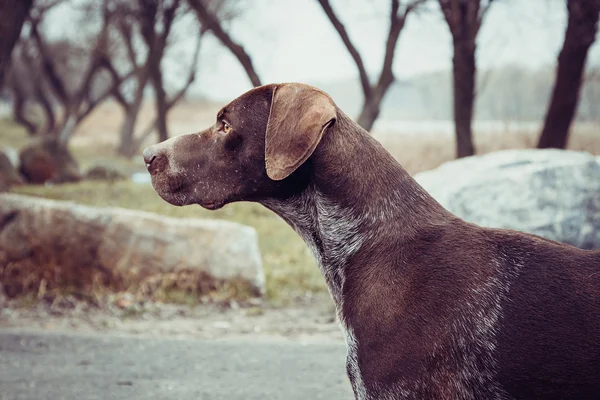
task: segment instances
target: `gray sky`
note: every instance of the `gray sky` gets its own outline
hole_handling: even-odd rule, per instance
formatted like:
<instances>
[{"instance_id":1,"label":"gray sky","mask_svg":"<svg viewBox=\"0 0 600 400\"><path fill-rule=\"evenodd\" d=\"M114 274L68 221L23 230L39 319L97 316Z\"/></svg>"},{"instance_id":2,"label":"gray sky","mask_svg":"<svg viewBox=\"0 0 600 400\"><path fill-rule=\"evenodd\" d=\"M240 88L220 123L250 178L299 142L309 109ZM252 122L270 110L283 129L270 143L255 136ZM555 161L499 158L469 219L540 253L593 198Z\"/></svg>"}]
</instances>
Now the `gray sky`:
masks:
<instances>
[{"instance_id":1,"label":"gray sky","mask_svg":"<svg viewBox=\"0 0 600 400\"><path fill-rule=\"evenodd\" d=\"M244 46L250 55L264 83L294 81L316 84L338 80L358 79L355 64L316 0L239 0L241 15L227 27L233 38ZM565 0L496 0L486 17L478 38L477 60L479 70L514 64L534 69L544 66L554 66L561 46L566 25ZM432 1L429 9L410 15L399 39L394 65L394 72L398 78L407 78L417 74L450 69L452 60L451 36L436 3ZM360 52L367 68L373 77L380 70L388 27L389 0L332 0L333 7L348 30L351 38ZM190 92L221 101L227 101L251 88L248 78L236 59L210 33L203 41L198 77ZM185 20L174 32L174 42L163 65L166 70L166 83L177 87L186 78L185 67L189 62L194 44L193 35L196 31L190 27L196 16L190 13ZM76 35L76 25L64 23L66 15L59 11L49 22L51 33ZM592 49L588 62L600 63L600 46L597 42Z\"/></svg>"},{"instance_id":2,"label":"gray sky","mask_svg":"<svg viewBox=\"0 0 600 400\"><path fill-rule=\"evenodd\" d=\"M298 81L312 83L357 77L356 67L335 31L315 0L247 0L248 10L230 26L231 35L247 48L264 82ZM511 64L516 64L534 68L554 64L561 45L566 24L566 12L563 0L499 0L491 8L478 38L477 62L480 69ZM451 38L444 20L438 9L434 9L411 15L399 39L393 72L400 78L451 68L452 53ZM358 48L369 71L378 73L382 61L388 24L387 19L388 1L348 0L336 0L333 5L340 18L346 25L352 40ZM225 100L233 98L250 88L247 77L235 59L211 37L205 43L199 79L194 88L214 99ZM597 58L598 46L594 46L591 59Z\"/></svg>"}]
</instances>

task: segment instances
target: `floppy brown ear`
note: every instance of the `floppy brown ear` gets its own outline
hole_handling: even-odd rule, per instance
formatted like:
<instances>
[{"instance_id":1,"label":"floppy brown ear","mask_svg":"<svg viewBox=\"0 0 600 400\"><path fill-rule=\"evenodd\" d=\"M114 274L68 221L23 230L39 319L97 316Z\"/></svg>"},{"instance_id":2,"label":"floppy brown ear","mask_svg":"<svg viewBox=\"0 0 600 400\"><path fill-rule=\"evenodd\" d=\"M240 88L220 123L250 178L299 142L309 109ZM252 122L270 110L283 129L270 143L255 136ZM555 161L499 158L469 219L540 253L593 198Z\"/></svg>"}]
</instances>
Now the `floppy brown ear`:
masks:
<instances>
[{"instance_id":1,"label":"floppy brown ear","mask_svg":"<svg viewBox=\"0 0 600 400\"><path fill-rule=\"evenodd\" d=\"M281 180L287 177L292 173L309 158L320 141L325 131L336 120L336 110L333 101L324 93L307 85L295 84L286 84L275 87L273 94L269 118L267 125L265 143L266 174L273 180Z\"/></svg>"}]
</instances>

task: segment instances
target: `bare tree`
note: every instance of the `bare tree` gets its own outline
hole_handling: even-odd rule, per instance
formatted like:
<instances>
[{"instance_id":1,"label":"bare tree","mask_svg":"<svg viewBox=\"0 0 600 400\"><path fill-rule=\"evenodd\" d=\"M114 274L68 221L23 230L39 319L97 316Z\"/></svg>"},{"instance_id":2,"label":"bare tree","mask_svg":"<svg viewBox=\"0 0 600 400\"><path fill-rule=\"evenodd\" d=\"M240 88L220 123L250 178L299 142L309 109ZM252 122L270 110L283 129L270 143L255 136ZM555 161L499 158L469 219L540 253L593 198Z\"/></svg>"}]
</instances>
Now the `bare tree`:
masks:
<instances>
[{"instance_id":1,"label":"bare tree","mask_svg":"<svg viewBox=\"0 0 600 400\"><path fill-rule=\"evenodd\" d=\"M212 10L210 6L218 12L224 8L225 1L190 0L187 1L196 12L199 20L206 30L211 31L222 44L229 49L232 54L236 57L244 69L253 86L261 86L261 81L258 74L253 65L251 58L242 46L235 42L222 26L222 22L223 18L219 18L216 13Z\"/></svg>"},{"instance_id":2,"label":"bare tree","mask_svg":"<svg viewBox=\"0 0 600 400\"><path fill-rule=\"evenodd\" d=\"M382 66L377 83L372 85L360 54L352 42L344 25L337 16L328 0L318 0L319 3L343 42L353 59L358 69L361 85L364 97L364 102L363 107L357 121L365 130L370 131L379 115L382 101L388 89L394 81L393 69L393 63L398 39L407 19L408 15L427 0L413 0L402 6L400 0L392 0L389 18L390 23L386 43L386 48Z\"/></svg>"},{"instance_id":3,"label":"bare tree","mask_svg":"<svg viewBox=\"0 0 600 400\"><path fill-rule=\"evenodd\" d=\"M149 0L140 0L141 22L141 31L148 49L148 58L147 62L148 72L154 89L156 104L156 109L158 117L157 122L157 127L159 135L159 142L168 139L167 116L167 104L166 93L164 88L163 79L161 68L161 63L167 44L167 39L172 28L174 19L181 4L181 0L173 0L169 3L163 1ZM160 10L162 12L162 27L161 31L157 31L157 17Z\"/></svg>"},{"instance_id":4,"label":"bare tree","mask_svg":"<svg viewBox=\"0 0 600 400\"><path fill-rule=\"evenodd\" d=\"M75 43L65 39L49 41L42 31L40 26L47 14L59 1L38 3L31 11L28 21L28 33L19 40L18 61L13 59L12 75L14 81L11 85L15 99L13 111L17 122L24 124L28 130L40 131L41 126L30 120L23 110L25 101L29 99L40 106L45 116L45 123L42 133L55 136L62 145L66 144L73 134L77 126L94 110L96 106L109 97L112 93L128 76L124 76L120 81L106 82L102 88L96 88L106 54L108 35L108 28L112 15L108 12L103 12L101 29L93 35L91 50L77 47ZM18 65L22 71L14 70Z\"/></svg>"},{"instance_id":5,"label":"bare tree","mask_svg":"<svg viewBox=\"0 0 600 400\"><path fill-rule=\"evenodd\" d=\"M196 36L195 46L187 77L182 87L170 96L165 91L162 64L169 42L169 36L178 17L182 16L184 11L181 0L164 1L148 0L138 0L137 2L121 1L117 6L119 15L117 26L117 30L124 47L126 61L136 73L131 87L121 87L114 93L114 97L123 109L125 115L120 132L119 154L130 157L137 152L141 144L153 131L158 130L159 141L168 139L167 115L171 108L182 99L195 79L201 41L205 31L201 26ZM156 105L156 118L136 137L136 128L138 117L144 98L145 89L148 83L152 83ZM112 60L106 60L105 66L116 80L119 75L117 66L122 60ZM136 48L135 38L140 38L144 48L140 48L140 42Z\"/></svg>"},{"instance_id":6,"label":"bare tree","mask_svg":"<svg viewBox=\"0 0 600 400\"><path fill-rule=\"evenodd\" d=\"M475 58L476 46L476 38L484 17L494 0L438 0L452 37L454 53L453 58L453 76L454 98L453 102L456 140L456 151L457 157L472 156L475 152L473 141L471 124L472 120L475 95L476 71L476 62Z\"/></svg>"},{"instance_id":7,"label":"bare tree","mask_svg":"<svg viewBox=\"0 0 600 400\"><path fill-rule=\"evenodd\" d=\"M553 90L547 111L542 132L538 144L538 148L565 148L567 144L569 131L572 122L576 111L588 52L595 39L600 11L600 0L567 0L568 21L563 46L558 58L558 66Z\"/></svg>"},{"instance_id":8,"label":"bare tree","mask_svg":"<svg viewBox=\"0 0 600 400\"><path fill-rule=\"evenodd\" d=\"M0 90L2 89L4 81L4 76L10 60L12 51L21 31L22 26L27 16L32 5L32 0L4 0L0 2Z\"/></svg>"}]
</instances>

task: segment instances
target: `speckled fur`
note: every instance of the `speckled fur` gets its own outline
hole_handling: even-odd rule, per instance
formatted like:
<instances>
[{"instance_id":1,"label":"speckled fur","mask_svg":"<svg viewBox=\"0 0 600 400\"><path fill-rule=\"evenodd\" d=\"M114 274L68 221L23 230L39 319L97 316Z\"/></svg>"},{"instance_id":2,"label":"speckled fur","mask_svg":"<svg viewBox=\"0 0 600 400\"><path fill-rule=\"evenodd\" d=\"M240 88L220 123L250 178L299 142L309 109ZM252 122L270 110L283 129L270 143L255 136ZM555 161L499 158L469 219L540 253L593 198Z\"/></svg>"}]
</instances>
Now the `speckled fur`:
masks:
<instances>
[{"instance_id":1,"label":"speckled fur","mask_svg":"<svg viewBox=\"0 0 600 400\"><path fill-rule=\"evenodd\" d=\"M357 400L439 399L444 400L509 400L513 399L576 400L596 400L600 390L600 251L584 251L535 236L507 230L482 228L465 222L449 213L412 179L381 145L349 118L321 91L302 84L279 84L256 88L236 99L219 111L216 124L199 134L184 135L144 151L145 160L156 159L148 166L154 187L163 198L175 205L198 204L213 210L233 201L257 201L276 212L301 235L313 252L337 308L348 349L346 368ZM223 117L232 128L228 133L222 131Z\"/></svg>"}]
</instances>

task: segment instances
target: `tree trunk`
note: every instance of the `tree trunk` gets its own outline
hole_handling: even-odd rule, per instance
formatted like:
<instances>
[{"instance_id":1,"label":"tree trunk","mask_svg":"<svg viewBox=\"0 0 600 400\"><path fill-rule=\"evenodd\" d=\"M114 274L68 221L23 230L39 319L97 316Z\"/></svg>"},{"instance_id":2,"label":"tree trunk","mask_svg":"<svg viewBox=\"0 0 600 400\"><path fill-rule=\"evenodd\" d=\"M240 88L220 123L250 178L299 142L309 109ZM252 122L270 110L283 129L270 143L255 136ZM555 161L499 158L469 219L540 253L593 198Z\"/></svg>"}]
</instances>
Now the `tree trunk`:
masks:
<instances>
[{"instance_id":1,"label":"tree trunk","mask_svg":"<svg viewBox=\"0 0 600 400\"><path fill-rule=\"evenodd\" d=\"M66 147L69 140L75 131L76 126L77 128L78 120L76 114L75 116L75 111L69 111L67 116L65 117L65 121L62 128L58 134L58 139L60 144Z\"/></svg>"},{"instance_id":2,"label":"tree trunk","mask_svg":"<svg viewBox=\"0 0 600 400\"><path fill-rule=\"evenodd\" d=\"M49 134L54 131L56 124L55 110L47 97L44 93L41 85L36 84L35 92L35 96L36 100L40 105L42 109L45 119L45 126L43 131L42 131L44 135Z\"/></svg>"},{"instance_id":3,"label":"tree trunk","mask_svg":"<svg viewBox=\"0 0 600 400\"><path fill-rule=\"evenodd\" d=\"M261 81L257 72L255 69L251 58L242 46L234 42L227 32L223 28L220 21L206 7L202 0L188 0L189 5L195 10L199 20L202 25L206 26L206 29L210 30L214 35L237 59L244 69L253 86L261 86Z\"/></svg>"},{"instance_id":4,"label":"tree trunk","mask_svg":"<svg viewBox=\"0 0 600 400\"><path fill-rule=\"evenodd\" d=\"M365 103L358 119L357 123L367 131L371 131L375 122L379 116L381 109L381 105L385 95L393 82L393 75L390 74L390 77L383 80L380 83L372 92L370 97L365 99Z\"/></svg>"},{"instance_id":5,"label":"tree trunk","mask_svg":"<svg viewBox=\"0 0 600 400\"><path fill-rule=\"evenodd\" d=\"M124 120L121 126L120 131L120 141L118 150L118 154L126 157L130 157L137 151L136 146L134 134L138 111L139 111L139 106L136 111L130 110L125 113Z\"/></svg>"},{"instance_id":6,"label":"tree trunk","mask_svg":"<svg viewBox=\"0 0 600 400\"><path fill-rule=\"evenodd\" d=\"M158 134L159 142L166 141L169 137L167 122L167 114L168 112L166 100L166 95L164 89L161 85L160 90L157 89L156 97L157 125Z\"/></svg>"},{"instance_id":7,"label":"tree trunk","mask_svg":"<svg viewBox=\"0 0 600 400\"><path fill-rule=\"evenodd\" d=\"M12 50L20 34L23 23L28 14L32 4L32 0L2 0L0 3L0 90L2 89L4 81L4 74L10 62Z\"/></svg>"},{"instance_id":8,"label":"tree trunk","mask_svg":"<svg viewBox=\"0 0 600 400\"><path fill-rule=\"evenodd\" d=\"M551 98L544 122L544 126L538 144L538 148L565 148L568 141L569 130L576 112L588 50L594 42L597 29L600 7L600 0L567 0L567 7L569 15L563 46L558 58L558 67L554 86Z\"/></svg>"},{"instance_id":9,"label":"tree trunk","mask_svg":"<svg viewBox=\"0 0 600 400\"><path fill-rule=\"evenodd\" d=\"M126 108L124 108L125 116L120 131L120 143L117 152L126 157L132 157L138 149L135 138L135 127L138 115L143 102L143 96L149 74L148 63L146 65L141 71L138 71L138 80L133 102Z\"/></svg>"},{"instance_id":10,"label":"tree trunk","mask_svg":"<svg viewBox=\"0 0 600 400\"><path fill-rule=\"evenodd\" d=\"M373 126L379 115L380 111L380 103L377 102L372 98L366 99L360 114L356 122L364 129L368 132L372 131Z\"/></svg>"},{"instance_id":11,"label":"tree trunk","mask_svg":"<svg viewBox=\"0 0 600 400\"><path fill-rule=\"evenodd\" d=\"M157 118L157 122L156 126L158 133L159 142L166 141L169 137L167 123L167 118L168 108L165 90L163 85L162 74L160 70L160 61L158 61L149 63L150 73L155 95Z\"/></svg>"},{"instance_id":12,"label":"tree trunk","mask_svg":"<svg viewBox=\"0 0 600 400\"><path fill-rule=\"evenodd\" d=\"M454 40L453 75L454 97L453 102L456 139L456 153L458 158L469 156L473 155L475 151L472 138L472 133L471 124L473 113L475 79L476 70L475 61L475 40L456 38Z\"/></svg>"},{"instance_id":13,"label":"tree trunk","mask_svg":"<svg viewBox=\"0 0 600 400\"><path fill-rule=\"evenodd\" d=\"M21 89L18 85L18 80L14 78L13 83L13 88L12 92L13 96L13 119L19 124L23 125L27 129L28 134L33 135L37 132L37 126L31 121L27 118L26 113L26 102L25 97Z\"/></svg>"}]
</instances>

